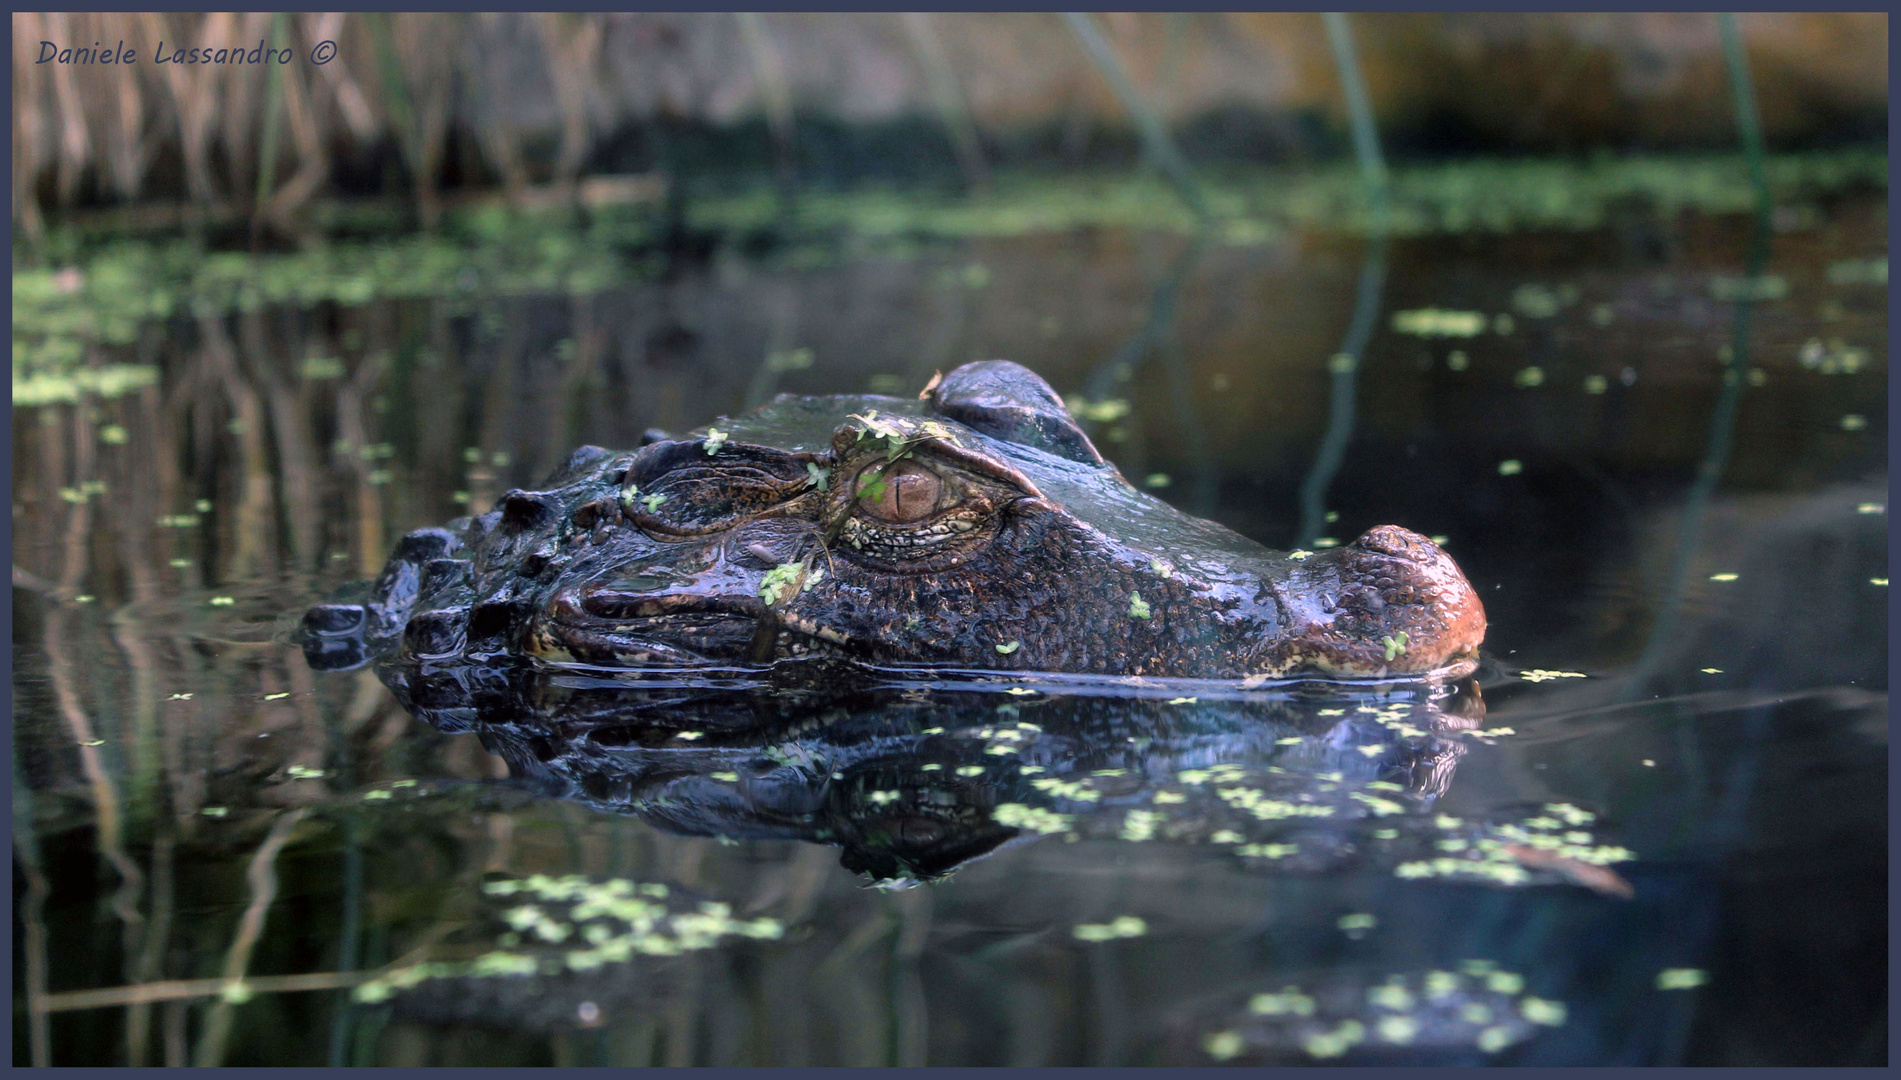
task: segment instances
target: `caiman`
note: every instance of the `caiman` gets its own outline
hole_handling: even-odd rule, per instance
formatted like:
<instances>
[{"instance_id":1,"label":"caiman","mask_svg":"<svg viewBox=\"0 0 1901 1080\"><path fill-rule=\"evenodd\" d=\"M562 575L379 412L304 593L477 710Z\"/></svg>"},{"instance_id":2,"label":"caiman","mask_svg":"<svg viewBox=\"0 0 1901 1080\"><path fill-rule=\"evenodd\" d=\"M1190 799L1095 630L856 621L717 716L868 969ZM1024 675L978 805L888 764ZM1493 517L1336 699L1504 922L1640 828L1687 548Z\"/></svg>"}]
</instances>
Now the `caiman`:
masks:
<instances>
[{"instance_id":1,"label":"caiman","mask_svg":"<svg viewBox=\"0 0 1901 1080\"><path fill-rule=\"evenodd\" d=\"M764 664L823 655L878 666L1203 678L1460 677L1474 669L1486 624L1481 601L1452 559L1425 536L1388 524L1330 550L1277 552L1135 489L1095 448L1050 386L1026 367L1002 360L963 364L917 397L783 395L763 408L676 438L653 436L636 451L581 447L536 490L509 490L488 513L405 535L378 579L351 599L317 605L304 618L302 640L313 665L336 669L374 660L443 665L511 658L602 668Z\"/></svg>"}]
</instances>

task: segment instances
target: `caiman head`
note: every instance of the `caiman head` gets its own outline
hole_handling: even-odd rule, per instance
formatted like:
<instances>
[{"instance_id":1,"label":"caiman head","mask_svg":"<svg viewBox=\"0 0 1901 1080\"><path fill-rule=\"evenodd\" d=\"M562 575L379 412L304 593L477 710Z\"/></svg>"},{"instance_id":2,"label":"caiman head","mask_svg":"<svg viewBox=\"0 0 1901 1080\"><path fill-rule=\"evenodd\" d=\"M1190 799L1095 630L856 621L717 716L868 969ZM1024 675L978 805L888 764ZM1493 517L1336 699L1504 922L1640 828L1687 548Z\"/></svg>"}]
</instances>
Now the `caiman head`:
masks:
<instances>
[{"instance_id":1,"label":"caiman head","mask_svg":"<svg viewBox=\"0 0 1901 1080\"><path fill-rule=\"evenodd\" d=\"M373 658L442 664L520 655L552 663L620 668L696 664L765 664L805 656L839 656L875 665L1185 677L1459 675L1472 670L1486 623L1480 600L1451 559L1429 539L1394 525L1374 528L1349 544L1317 553L1278 553L1136 490L1098 453L1049 386L1029 370L1003 360L962 365L917 398L783 396L760 410L627 453L583 446L536 491L509 491L490 513L407 535L365 598L318 605L304 619L305 651L317 666L345 667Z\"/></svg>"}]
</instances>

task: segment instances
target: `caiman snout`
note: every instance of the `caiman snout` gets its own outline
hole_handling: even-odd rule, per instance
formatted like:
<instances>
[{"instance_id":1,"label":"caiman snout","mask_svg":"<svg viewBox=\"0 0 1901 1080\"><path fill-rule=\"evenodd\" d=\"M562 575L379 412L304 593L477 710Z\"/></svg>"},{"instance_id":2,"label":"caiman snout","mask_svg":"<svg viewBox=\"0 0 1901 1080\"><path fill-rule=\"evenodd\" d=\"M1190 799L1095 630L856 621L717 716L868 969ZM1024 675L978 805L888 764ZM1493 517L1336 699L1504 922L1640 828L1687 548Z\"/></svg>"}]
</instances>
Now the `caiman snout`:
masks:
<instances>
[{"instance_id":1,"label":"caiman snout","mask_svg":"<svg viewBox=\"0 0 1901 1080\"><path fill-rule=\"evenodd\" d=\"M1263 667L1270 672L1312 667L1340 675L1373 676L1390 673L1444 672L1455 675L1476 665L1477 650L1485 635L1486 620L1481 601L1454 561L1432 540L1401 527L1388 525L1371 529L1352 543L1305 559L1279 588L1290 634L1269 652Z\"/></svg>"}]
</instances>

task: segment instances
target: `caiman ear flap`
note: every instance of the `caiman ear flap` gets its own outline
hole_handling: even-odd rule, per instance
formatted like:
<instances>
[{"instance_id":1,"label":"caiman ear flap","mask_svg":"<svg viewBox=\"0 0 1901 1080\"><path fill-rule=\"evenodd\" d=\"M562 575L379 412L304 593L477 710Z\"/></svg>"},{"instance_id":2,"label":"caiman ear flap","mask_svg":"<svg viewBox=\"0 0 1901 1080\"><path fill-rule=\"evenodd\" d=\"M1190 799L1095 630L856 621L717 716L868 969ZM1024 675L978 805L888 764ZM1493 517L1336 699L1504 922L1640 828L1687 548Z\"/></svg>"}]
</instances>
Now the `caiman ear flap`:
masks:
<instances>
[{"instance_id":1,"label":"caiman ear flap","mask_svg":"<svg viewBox=\"0 0 1901 1080\"><path fill-rule=\"evenodd\" d=\"M935 412L994 438L1030 446L1080 463L1099 466L1106 464L1050 386L1031 370L1006 359L966 363L946 375L931 392L930 401Z\"/></svg>"}]
</instances>

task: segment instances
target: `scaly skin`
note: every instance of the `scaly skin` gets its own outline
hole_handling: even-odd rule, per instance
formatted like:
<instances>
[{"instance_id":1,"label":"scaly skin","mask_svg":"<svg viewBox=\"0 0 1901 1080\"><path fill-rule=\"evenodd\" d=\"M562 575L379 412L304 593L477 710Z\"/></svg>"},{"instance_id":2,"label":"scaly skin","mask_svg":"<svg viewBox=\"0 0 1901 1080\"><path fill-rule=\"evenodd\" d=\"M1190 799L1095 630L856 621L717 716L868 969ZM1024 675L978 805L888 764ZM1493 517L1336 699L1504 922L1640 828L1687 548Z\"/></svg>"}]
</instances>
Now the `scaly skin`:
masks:
<instances>
[{"instance_id":1,"label":"scaly skin","mask_svg":"<svg viewBox=\"0 0 1901 1080\"><path fill-rule=\"evenodd\" d=\"M319 667L352 666L372 658L442 664L516 656L601 667L762 663L820 654L885 665L1179 677L1460 675L1471 670L1486 626L1481 603L1452 560L1426 538L1392 525L1373 529L1351 544L1314 555L1276 553L1138 492L1099 456L1050 389L1026 368L996 360L958 368L921 401L879 397L789 398L688 439L658 441L631 453L583 447L538 492L510 491L492 513L407 535L365 600L318 605L305 618L306 651Z\"/></svg>"}]
</instances>

